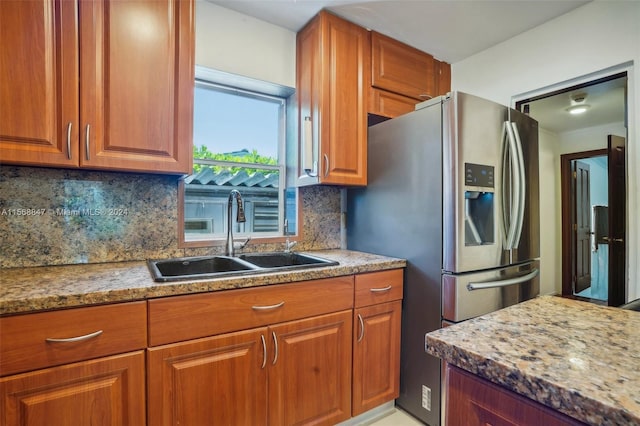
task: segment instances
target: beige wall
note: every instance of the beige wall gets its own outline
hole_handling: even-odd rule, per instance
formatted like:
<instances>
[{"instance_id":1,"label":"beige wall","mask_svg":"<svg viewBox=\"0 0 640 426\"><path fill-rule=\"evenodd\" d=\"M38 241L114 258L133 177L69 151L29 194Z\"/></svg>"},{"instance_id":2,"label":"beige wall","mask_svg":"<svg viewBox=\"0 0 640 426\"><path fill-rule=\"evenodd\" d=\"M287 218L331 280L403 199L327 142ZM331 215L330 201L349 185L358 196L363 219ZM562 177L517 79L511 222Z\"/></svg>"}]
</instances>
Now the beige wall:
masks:
<instances>
[{"instance_id":1,"label":"beige wall","mask_svg":"<svg viewBox=\"0 0 640 426\"><path fill-rule=\"evenodd\" d=\"M288 30L218 6L203 0L197 0L196 5L196 64L207 67L295 88L295 62L296 34Z\"/></svg>"},{"instance_id":2,"label":"beige wall","mask_svg":"<svg viewBox=\"0 0 640 426\"><path fill-rule=\"evenodd\" d=\"M540 256L541 260L540 289L540 294L561 294L561 246L559 245L561 228L559 219L560 199L560 188L557 184L557 177L560 173L560 163L557 149L559 142L558 134L540 128L539 137L539 164L540 176L539 181L540 195Z\"/></svg>"}]
</instances>

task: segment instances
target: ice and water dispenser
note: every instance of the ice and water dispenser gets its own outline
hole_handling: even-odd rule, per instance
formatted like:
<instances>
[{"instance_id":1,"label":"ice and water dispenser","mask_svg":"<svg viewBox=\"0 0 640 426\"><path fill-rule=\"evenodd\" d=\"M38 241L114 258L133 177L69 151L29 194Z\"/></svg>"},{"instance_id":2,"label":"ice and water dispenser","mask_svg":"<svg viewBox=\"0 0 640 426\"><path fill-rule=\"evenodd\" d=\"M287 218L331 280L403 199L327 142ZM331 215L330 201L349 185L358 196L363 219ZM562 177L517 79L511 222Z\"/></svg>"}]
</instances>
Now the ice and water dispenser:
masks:
<instances>
[{"instance_id":1,"label":"ice and water dispenser","mask_svg":"<svg viewBox=\"0 0 640 426\"><path fill-rule=\"evenodd\" d=\"M494 223L494 213L495 209L494 204L494 166L466 163L465 164L465 246L473 246L494 244L495 240Z\"/></svg>"}]
</instances>

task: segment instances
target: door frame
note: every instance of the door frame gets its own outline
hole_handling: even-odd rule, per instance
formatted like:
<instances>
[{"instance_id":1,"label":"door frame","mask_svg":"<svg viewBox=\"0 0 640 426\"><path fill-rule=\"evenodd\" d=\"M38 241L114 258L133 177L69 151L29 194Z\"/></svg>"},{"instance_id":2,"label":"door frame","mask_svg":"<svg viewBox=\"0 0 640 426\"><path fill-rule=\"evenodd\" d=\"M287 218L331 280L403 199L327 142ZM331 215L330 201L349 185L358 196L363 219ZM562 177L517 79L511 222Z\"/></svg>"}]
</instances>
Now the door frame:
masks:
<instances>
[{"instance_id":1,"label":"door frame","mask_svg":"<svg viewBox=\"0 0 640 426\"><path fill-rule=\"evenodd\" d=\"M561 227L562 243L562 295L572 297L582 298L574 295L572 281L572 272L574 268L573 243L573 236L572 215L573 211L572 174L571 161L602 156L608 156L608 149L593 150L564 154L560 156L561 168L561 213L562 223Z\"/></svg>"},{"instance_id":2,"label":"door frame","mask_svg":"<svg viewBox=\"0 0 640 426\"><path fill-rule=\"evenodd\" d=\"M581 86L587 86L602 79L618 78L621 74L627 77L627 90L625 95L626 109L624 120L626 129L626 140L628 146L635 146L638 142L638 136L637 124L628 118L637 116L638 106L632 102L632 94L636 92L636 87L638 83L636 76L636 65L631 61L615 64L587 74L581 75L551 84L515 94L511 96L511 106L520 111L525 109L526 104L534 100L577 89ZM625 289L627 301L640 297L640 286L635 283L640 280L640 269L633 266L632 259L637 259L640 246L640 236L633 232L627 232L627 239L625 265L626 282ZM626 213L627 217L627 230L634 230L640 228L640 219L629 213L629 206L637 205L639 198L638 191L634 191L635 187L629 183L638 172L627 166L627 189L626 193L627 201ZM627 155L627 165L629 166L640 154L631 156ZM555 266L554 271L561 267Z\"/></svg>"}]
</instances>

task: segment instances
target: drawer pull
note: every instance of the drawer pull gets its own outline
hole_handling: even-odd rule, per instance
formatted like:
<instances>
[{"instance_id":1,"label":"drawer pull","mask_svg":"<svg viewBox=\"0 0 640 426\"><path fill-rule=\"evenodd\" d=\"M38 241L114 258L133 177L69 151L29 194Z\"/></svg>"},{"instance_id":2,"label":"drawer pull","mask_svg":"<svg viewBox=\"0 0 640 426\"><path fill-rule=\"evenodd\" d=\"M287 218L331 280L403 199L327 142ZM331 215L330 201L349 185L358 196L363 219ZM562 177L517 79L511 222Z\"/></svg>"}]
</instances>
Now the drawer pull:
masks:
<instances>
[{"instance_id":1,"label":"drawer pull","mask_svg":"<svg viewBox=\"0 0 640 426\"><path fill-rule=\"evenodd\" d=\"M385 292L391 290L392 286L390 285L387 286L383 288L371 288L370 291L375 293L378 292Z\"/></svg>"},{"instance_id":2,"label":"drawer pull","mask_svg":"<svg viewBox=\"0 0 640 426\"><path fill-rule=\"evenodd\" d=\"M88 340L97 337L103 333L103 330L98 330L98 331L84 335L75 337L67 338L46 338L45 341L52 343L67 343L78 342Z\"/></svg>"},{"instance_id":3,"label":"drawer pull","mask_svg":"<svg viewBox=\"0 0 640 426\"><path fill-rule=\"evenodd\" d=\"M273 305L261 306L257 305L251 307L253 308L251 309L259 311L276 309L281 307L283 306L285 302L283 301L281 302Z\"/></svg>"}]
</instances>

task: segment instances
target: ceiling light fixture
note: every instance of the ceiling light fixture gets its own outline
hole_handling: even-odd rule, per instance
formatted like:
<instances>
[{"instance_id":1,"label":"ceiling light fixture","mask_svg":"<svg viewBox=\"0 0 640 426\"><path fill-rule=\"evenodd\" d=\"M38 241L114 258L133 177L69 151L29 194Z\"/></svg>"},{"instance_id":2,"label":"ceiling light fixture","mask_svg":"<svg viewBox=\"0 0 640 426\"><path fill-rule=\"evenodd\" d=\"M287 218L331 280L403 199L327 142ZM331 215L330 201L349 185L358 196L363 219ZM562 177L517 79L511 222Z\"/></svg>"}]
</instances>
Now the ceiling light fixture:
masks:
<instances>
[{"instance_id":1,"label":"ceiling light fixture","mask_svg":"<svg viewBox=\"0 0 640 426\"><path fill-rule=\"evenodd\" d=\"M587 95L584 93L580 93L572 95L572 106L565 109L571 114L576 115L581 114L587 111L590 107L590 105L584 103Z\"/></svg>"},{"instance_id":2,"label":"ceiling light fixture","mask_svg":"<svg viewBox=\"0 0 640 426\"><path fill-rule=\"evenodd\" d=\"M581 114L587 111L590 107L590 105L586 104L577 104L579 105L574 105L566 109L570 114L575 115Z\"/></svg>"}]
</instances>

